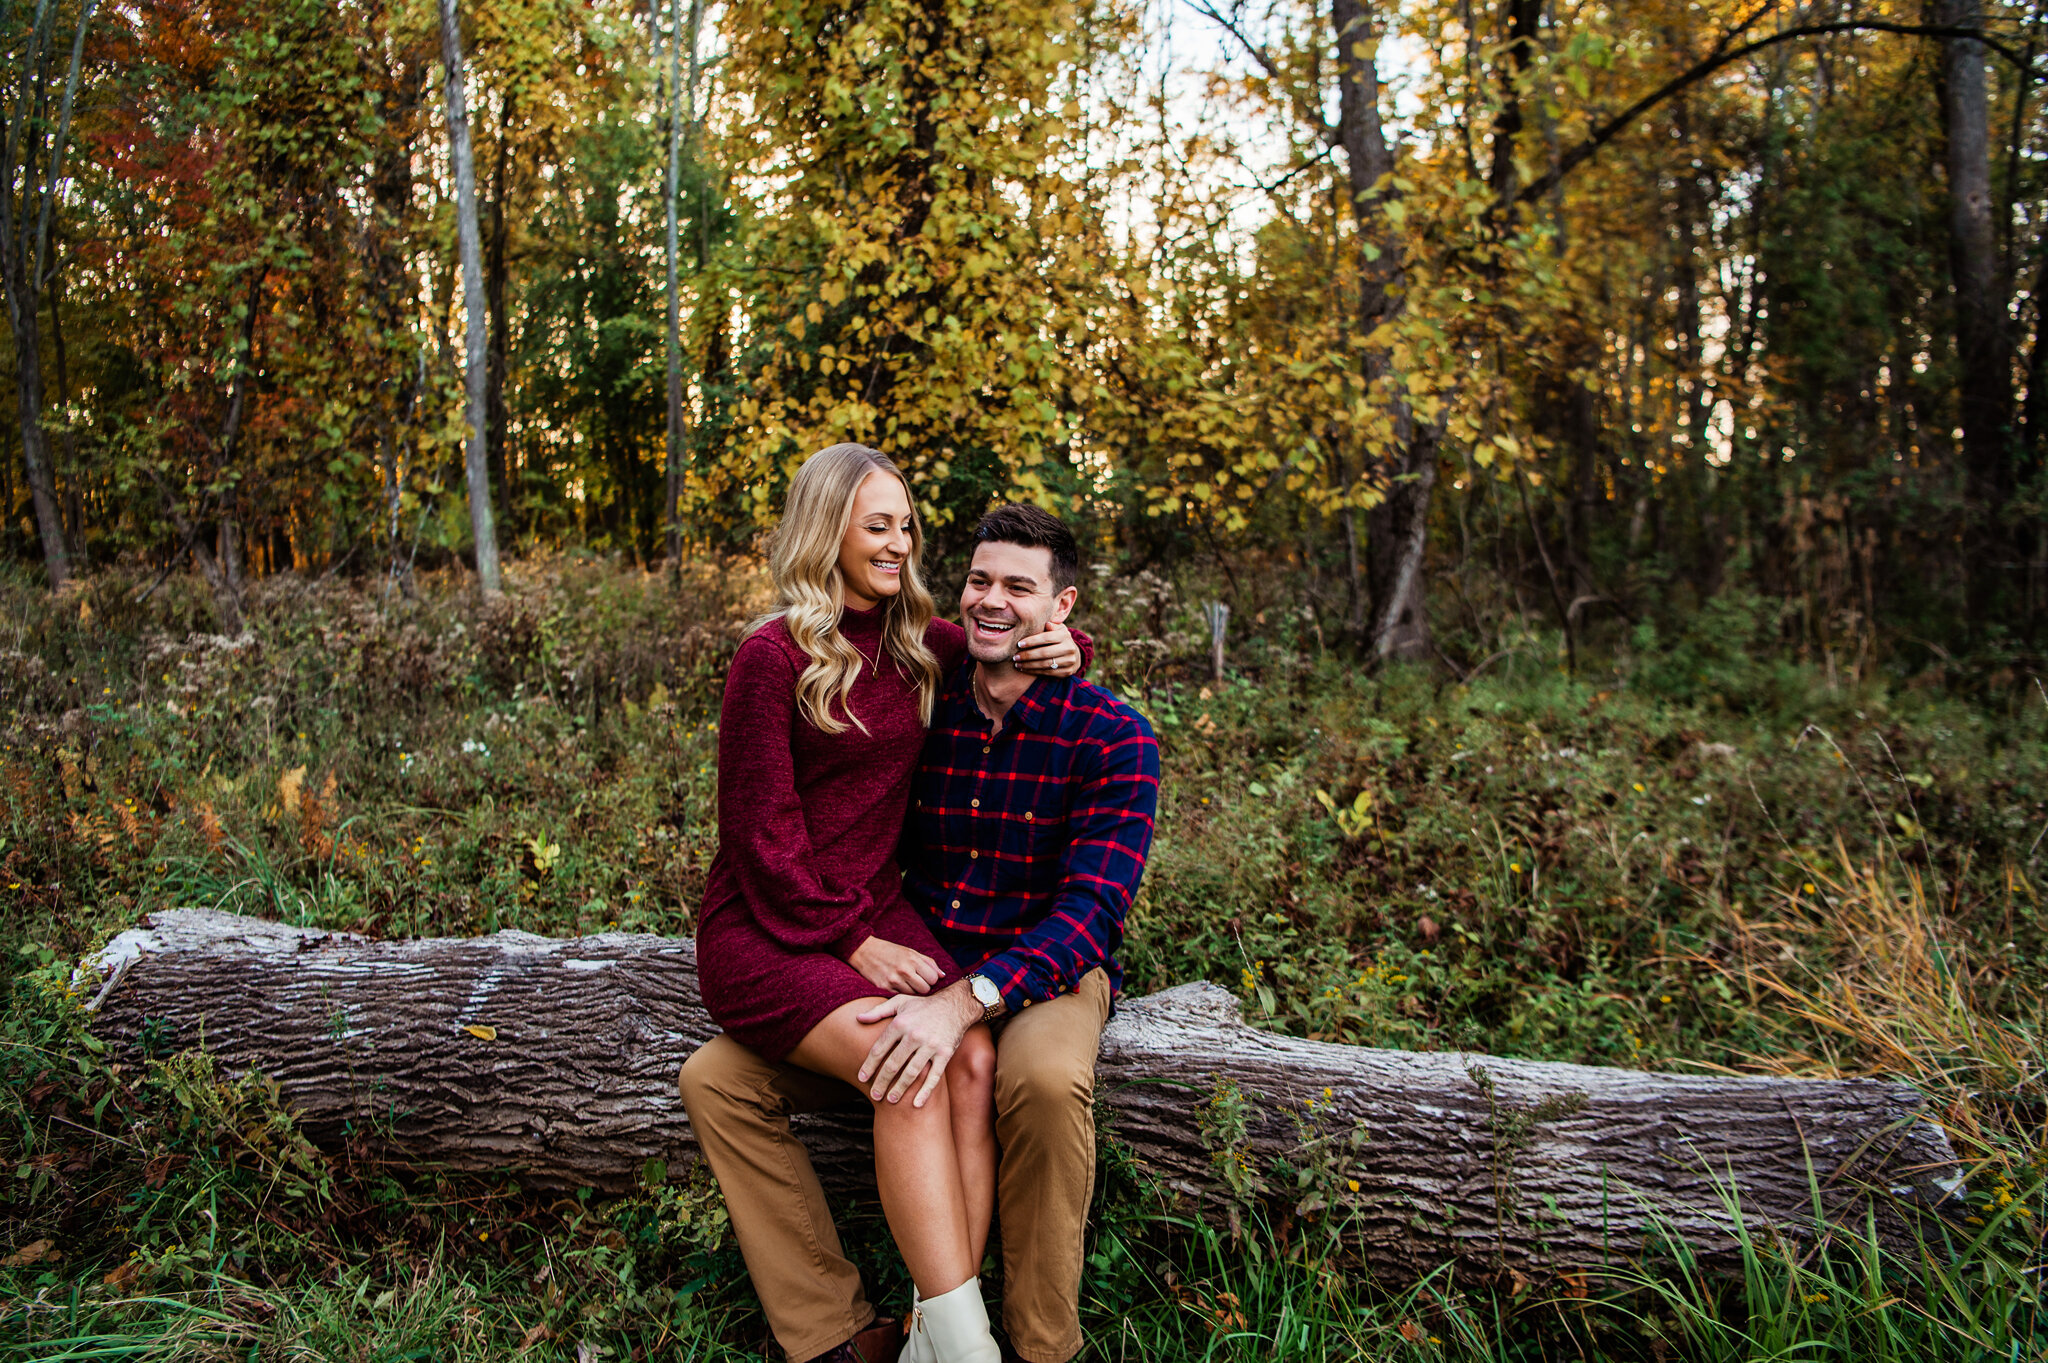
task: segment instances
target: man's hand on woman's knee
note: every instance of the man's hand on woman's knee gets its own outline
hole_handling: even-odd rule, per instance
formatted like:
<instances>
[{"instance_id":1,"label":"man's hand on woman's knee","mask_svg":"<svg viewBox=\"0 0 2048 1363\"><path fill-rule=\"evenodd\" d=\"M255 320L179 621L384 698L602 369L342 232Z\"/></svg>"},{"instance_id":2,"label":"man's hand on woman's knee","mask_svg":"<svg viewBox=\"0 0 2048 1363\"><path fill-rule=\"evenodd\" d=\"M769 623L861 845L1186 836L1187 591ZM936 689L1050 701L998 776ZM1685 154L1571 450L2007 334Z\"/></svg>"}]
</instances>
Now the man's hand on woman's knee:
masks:
<instances>
[{"instance_id":1,"label":"man's hand on woman's knee","mask_svg":"<svg viewBox=\"0 0 2048 1363\"><path fill-rule=\"evenodd\" d=\"M859 1069L859 1082L869 1086L871 1100L898 1103L922 1075L923 1082L913 1099L913 1106L922 1108L943 1077L945 1068L969 1028L981 1019L983 1009L965 982L958 982L928 997L900 994L857 1016L862 1025L889 1022Z\"/></svg>"}]
</instances>

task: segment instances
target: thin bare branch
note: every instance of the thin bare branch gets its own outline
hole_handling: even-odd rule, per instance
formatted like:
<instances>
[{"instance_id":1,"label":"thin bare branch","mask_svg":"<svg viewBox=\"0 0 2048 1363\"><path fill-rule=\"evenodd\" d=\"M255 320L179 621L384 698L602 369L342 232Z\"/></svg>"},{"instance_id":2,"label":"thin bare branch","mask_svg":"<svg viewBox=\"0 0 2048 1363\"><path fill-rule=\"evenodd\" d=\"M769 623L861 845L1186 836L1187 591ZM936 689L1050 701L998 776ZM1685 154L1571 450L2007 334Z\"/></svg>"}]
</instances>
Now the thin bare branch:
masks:
<instances>
[{"instance_id":1,"label":"thin bare branch","mask_svg":"<svg viewBox=\"0 0 2048 1363\"><path fill-rule=\"evenodd\" d=\"M33 253L29 263L35 289L39 289L47 280L49 258L48 237L56 196L62 179L72 116L79 79L84 43L97 0L86 0L82 6L71 57L58 125L50 155L48 179L43 188Z\"/></svg>"},{"instance_id":2,"label":"thin bare branch","mask_svg":"<svg viewBox=\"0 0 2048 1363\"><path fill-rule=\"evenodd\" d=\"M1282 70L1268 51L1245 33L1239 23L1219 12L1211 0L1190 0L1191 6L1220 27L1241 46L1246 55L1252 59L1270 79L1284 83ZM1296 99L1296 113L1314 129L1327 145L1335 146L1338 130L1309 102Z\"/></svg>"},{"instance_id":3,"label":"thin bare branch","mask_svg":"<svg viewBox=\"0 0 2048 1363\"><path fill-rule=\"evenodd\" d=\"M1535 202L1551 191L1569 172L1583 164L1645 114L1672 97L1723 68L1753 54L1789 41L1842 33L1875 32L1944 39L1971 38L2020 69L2031 71L2031 65L2023 56L1982 29L1936 25L1905 24L1865 20L1847 20L1789 28L1734 48L1727 45L1730 38L1757 20L1754 15L1714 46L1710 53L1613 117L1560 157L1556 165L1521 190L1515 197L1515 203Z\"/></svg>"}]
</instances>

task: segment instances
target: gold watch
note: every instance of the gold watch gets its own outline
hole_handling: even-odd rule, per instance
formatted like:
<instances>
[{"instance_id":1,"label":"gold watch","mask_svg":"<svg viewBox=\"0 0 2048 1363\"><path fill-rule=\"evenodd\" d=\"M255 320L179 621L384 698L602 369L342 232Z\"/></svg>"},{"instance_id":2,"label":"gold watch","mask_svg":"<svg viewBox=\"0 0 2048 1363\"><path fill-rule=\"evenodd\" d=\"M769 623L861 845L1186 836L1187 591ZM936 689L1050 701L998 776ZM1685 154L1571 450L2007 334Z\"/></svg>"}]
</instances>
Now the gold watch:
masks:
<instances>
[{"instance_id":1,"label":"gold watch","mask_svg":"<svg viewBox=\"0 0 2048 1363\"><path fill-rule=\"evenodd\" d=\"M981 1021L986 1022L1002 1016L1006 1010L1001 993L993 981L978 973L967 976L972 996L983 1008Z\"/></svg>"}]
</instances>

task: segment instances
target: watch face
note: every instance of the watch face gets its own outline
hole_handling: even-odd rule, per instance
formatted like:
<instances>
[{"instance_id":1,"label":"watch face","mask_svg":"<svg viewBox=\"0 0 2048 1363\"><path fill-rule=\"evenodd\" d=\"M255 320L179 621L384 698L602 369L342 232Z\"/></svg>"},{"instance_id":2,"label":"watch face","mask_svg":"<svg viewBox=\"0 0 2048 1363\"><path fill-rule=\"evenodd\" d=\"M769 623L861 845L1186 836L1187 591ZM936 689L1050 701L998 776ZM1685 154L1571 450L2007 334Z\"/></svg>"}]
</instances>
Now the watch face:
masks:
<instances>
[{"instance_id":1,"label":"watch face","mask_svg":"<svg viewBox=\"0 0 2048 1363\"><path fill-rule=\"evenodd\" d=\"M992 982L983 976L976 975L971 978L971 989L974 997L986 1007L991 1006L1000 1000L1000 992Z\"/></svg>"}]
</instances>

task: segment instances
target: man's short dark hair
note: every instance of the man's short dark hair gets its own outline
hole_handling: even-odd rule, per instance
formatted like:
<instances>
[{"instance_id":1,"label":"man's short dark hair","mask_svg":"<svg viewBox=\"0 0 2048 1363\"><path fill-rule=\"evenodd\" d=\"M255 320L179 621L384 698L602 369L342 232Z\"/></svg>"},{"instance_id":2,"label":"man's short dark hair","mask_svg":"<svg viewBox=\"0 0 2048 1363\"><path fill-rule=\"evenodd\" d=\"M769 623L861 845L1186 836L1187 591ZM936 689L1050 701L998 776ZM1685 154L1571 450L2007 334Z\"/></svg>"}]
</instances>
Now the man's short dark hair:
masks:
<instances>
[{"instance_id":1,"label":"man's short dark hair","mask_svg":"<svg viewBox=\"0 0 2048 1363\"><path fill-rule=\"evenodd\" d=\"M987 512L978 523L972 537L973 544L1004 543L1028 547L1043 547L1049 551L1055 595L1076 583L1079 564L1077 543L1073 534L1058 517L1034 505L1008 502Z\"/></svg>"}]
</instances>

